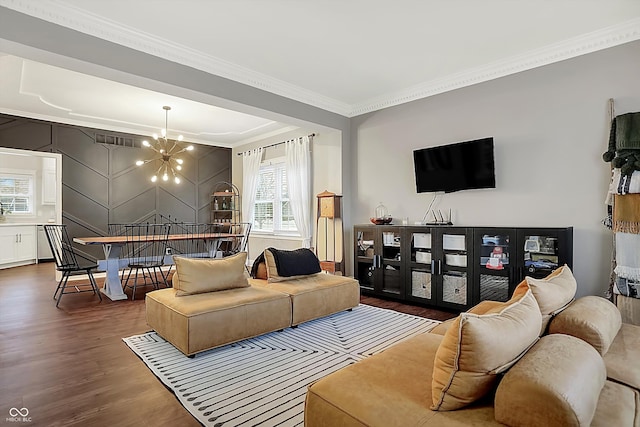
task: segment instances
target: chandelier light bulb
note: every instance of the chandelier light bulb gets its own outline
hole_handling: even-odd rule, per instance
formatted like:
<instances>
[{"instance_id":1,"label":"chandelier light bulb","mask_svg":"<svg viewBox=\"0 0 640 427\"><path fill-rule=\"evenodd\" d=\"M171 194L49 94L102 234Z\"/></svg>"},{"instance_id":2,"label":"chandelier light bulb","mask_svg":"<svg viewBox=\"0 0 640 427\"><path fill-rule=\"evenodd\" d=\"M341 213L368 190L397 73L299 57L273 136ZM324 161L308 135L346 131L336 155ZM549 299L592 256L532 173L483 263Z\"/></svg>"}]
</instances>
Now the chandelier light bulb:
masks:
<instances>
[{"instance_id":1,"label":"chandelier light bulb","mask_svg":"<svg viewBox=\"0 0 640 427\"><path fill-rule=\"evenodd\" d=\"M158 136L155 132L152 136L154 140L157 140L158 138Z\"/></svg>"},{"instance_id":2,"label":"chandelier light bulb","mask_svg":"<svg viewBox=\"0 0 640 427\"><path fill-rule=\"evenodd\" d=\"M178 184L180 183L180 179L177 175L174 179L174 181L177 185Z\"/></svg>"},{"instance_id":3,"label":"chandelier light bulb","mask_svg":"<svg viewBox=\"0 0 640 427\"><path fill-rule=\"evenodd\" d=\"M178 164L181 165L183 164L183 160L179 158L178 158L176 159L175 159Z\"/></svg>"},{"instance_id":4,"label":"chandelier light bulb","mask_svg":"<svg viewBox=\"0 0 640 427\"><path fill-rule=\"evenodd\" d=\"M150 144L147 140L143 140L142 143L143 146L148 147L150 146Z\"/></svg>"},{"instance_id":5,"label":"chandelier light bulb","mask_svg":"<svg viewBox=\"0 0 640 427\"><path fill-rule=\"evenodd\" d=\"M183 135L179 135L178 137L178 141L182 141L183 139Z\"/></svg>"},{"instance_id":6,"label":"chandelier light bulb","mask_svg":"<svg viewBox=\"0 0 640 427\"><path fill-rule=\"evenodd\" d=\"M164 149L160 149L159 152L162 154L164 154L165 150Z\"/></svg>"},{"instance_id":7,"label":"chandelier light bulb","mask_svg":"<svg viewBox=\"0 0 640 427\"><path fill-rule=\"evenodd\" d=\"M136 163L137 166L142 166L144 163L145 162L141 160L137 160Z\"/></svg>"},{"instance_id":8,"label":"chandelier light bulb","mask_svg":"<svg viewBox=\"0 0 640 427\"><path fill-rule=\"evenodd\" d=\"M178 165L176 166L176 170L181 171L182 170L182 166Z\"/></svg>"},{"instance_id":9,"label":"chandelier light bulb","mask_svg":"<svg viewBox=\"0 0 640 427\"><path fill-rule=\"evenodd\" d=\"M156 182L157 180L157 175L153 175L151 178L151 182Z\"/></svg>"},{"instance_id":10,"label":"chandelier light bulb","mask_svg":"<svg viewBox=\"0 0 640 427\"><path fill-rule=\"evenodd\" d=\"M166 137L166 129L161 129L161 133L162 137Z\"/></svg>"},{"instance_id":11,"label":"chandelier light bulb","mask_svg":"<svg viewBox=\"0 0 640 427\"><path fill-rule=\"evenodd\" d=\"M194 149L195 148L191 145L190 145L185 149L188 151L193 151Z\"/></svg>"}]
</instances>

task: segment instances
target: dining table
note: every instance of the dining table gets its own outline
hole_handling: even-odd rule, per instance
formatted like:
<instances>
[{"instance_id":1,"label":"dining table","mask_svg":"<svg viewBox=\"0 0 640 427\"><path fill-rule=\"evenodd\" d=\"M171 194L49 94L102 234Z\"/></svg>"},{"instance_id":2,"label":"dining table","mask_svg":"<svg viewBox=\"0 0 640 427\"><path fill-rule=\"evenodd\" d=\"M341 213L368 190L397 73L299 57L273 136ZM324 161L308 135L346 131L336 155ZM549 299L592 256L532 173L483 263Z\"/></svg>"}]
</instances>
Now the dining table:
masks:
<instances>
[{"instance_id":1,"label":"dining table","mask_svg":"<svg viewBox=\"0 0 640 427\"><path fill-rule=\"evenodd\" d=\"M128 259L121 257L122 249L127 243L127 236L123 235L109 236L73 237L73 241L81 245L91 246L92 245L101 245L105 256L105 260L98 260L98 270L106 272L104 284L99 290L111 300L125 300L129 297L124 293L119 271L128 266ZM217 257L221 241L237 238L241 238L243 234L228 233L222 232L212 232L213 233L186 234L169 234L167 240L170 241L180 241L196 239L203 240L207 248L209 257L213 258ZM146 236L135 236L136 242L150 242L158 240L164 240L164 236L158 235L152 235ZM164 264L169 265L173 264L173 254L167 253L164 260Z\"/></svg>"}]
</instances>

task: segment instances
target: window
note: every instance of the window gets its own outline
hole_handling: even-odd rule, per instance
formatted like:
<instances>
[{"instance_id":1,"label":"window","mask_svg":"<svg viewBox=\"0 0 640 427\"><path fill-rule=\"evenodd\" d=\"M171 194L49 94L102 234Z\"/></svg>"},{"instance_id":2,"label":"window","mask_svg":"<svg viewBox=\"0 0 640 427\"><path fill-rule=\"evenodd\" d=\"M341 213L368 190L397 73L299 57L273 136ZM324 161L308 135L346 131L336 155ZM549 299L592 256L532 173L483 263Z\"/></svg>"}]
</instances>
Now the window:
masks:
<instances>
[{"instance_id":1,"label":"window","mask_svg":"<svg viewBox=\"0 0 640 427\"><path fill-rule=\"evenodd\" d=\"M34 175L32 174L5 172L0 171L0 202L4 210L16 214L32 214L34 202L33 190L34 184Z\"/></svg>"},{"instance_id":2,"label":"window","mask_svg":"<svg viewBox=\"0 0 640 427\"><path fill-rule=\"evenodd\" d=\"M259 232L294 234L298 233L291 209L288 192L286 168L283 162L261 166L259 174L255 205L254 221L252 229Z\"/></svg>"}]
</instances>

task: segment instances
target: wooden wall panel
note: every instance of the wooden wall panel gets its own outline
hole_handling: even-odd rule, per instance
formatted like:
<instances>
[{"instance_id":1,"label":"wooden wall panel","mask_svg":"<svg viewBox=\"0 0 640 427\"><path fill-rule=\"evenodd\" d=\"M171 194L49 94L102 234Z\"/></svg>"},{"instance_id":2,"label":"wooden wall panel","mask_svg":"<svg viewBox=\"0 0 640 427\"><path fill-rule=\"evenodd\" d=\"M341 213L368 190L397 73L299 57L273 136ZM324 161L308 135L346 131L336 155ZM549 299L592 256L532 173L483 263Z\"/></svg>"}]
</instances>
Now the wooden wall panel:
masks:
<instances>
[{"instance_id":1,"label":"wooden wall panel","mask_svg":"<svg viewBox=\"0 0 640 427\"><path fill-rule=\"evenodd\" d=\"M140 142L147 137L60 124L0 114L0 146L23 149L61 153L63 157L63 222L69 225L69 230L74 236L107 234L108 223L118 223L159 220L160 216L174 218L184 222L209 221L209 197L217 181L231 181L231 149L196 145L195 151L181 155L184 160L184 178L180 184L169 182L150 183L152 169L134 166L137 159L145 160L154 156L150 149L140 148ZM96 143L96 134L124 138L134 141L133 147Z\"/></svg>"}]
</instances>

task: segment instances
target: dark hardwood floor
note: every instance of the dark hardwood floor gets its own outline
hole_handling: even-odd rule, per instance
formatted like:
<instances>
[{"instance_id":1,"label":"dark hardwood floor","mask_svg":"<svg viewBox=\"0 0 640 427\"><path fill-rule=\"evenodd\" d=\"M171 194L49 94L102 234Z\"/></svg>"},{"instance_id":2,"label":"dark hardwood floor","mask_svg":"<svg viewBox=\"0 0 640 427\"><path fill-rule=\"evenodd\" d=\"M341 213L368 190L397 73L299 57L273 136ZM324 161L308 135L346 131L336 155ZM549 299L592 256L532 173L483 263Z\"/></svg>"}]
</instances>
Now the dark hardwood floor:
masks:
<instances>
[{"instance_id":1,"label":"dark hardwood floor","mask_svg":"<svg viewBox=\"0 0 640 427\"><path fill-rule=\"evenodd\" d=\"M53 263L43 264L0 270L0 425L59 426L192 426L200 425L182 406L133 352L123 343L122 338L149 331L145 321L144 289L138 292L136 301L111 301L104 296L102 303L91 293L65 295L57 309L52 296L56 286ZM363 303L439 320L446 320L456 314L362 296ZM18 423L7 420L11 408L28 408L31 423Z\"/></svg>"}]
</instances>

